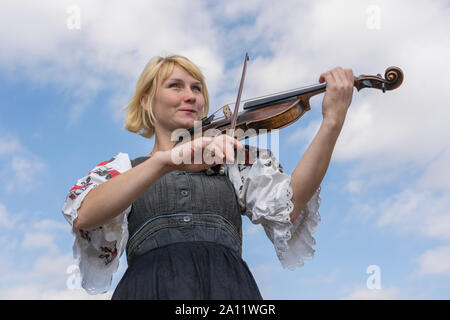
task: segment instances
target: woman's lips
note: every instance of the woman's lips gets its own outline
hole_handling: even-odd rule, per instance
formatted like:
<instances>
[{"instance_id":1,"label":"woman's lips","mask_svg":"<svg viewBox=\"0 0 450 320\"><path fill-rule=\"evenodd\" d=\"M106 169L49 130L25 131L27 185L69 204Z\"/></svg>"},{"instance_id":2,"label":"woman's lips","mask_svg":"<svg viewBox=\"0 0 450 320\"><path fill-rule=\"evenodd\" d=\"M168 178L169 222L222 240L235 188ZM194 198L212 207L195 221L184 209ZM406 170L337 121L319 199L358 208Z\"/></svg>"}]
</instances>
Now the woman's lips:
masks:
<instances>
[{"instance_id":1,"label":"woman's lips","mask_svg":"<svg viewBox=\"0 0 450 320\"><path fill-rule=\"evenodd\" d=\"M180 111L191 114L197 112L195 110L191 109L181 109Z\"/></svg>"}]
</instances>

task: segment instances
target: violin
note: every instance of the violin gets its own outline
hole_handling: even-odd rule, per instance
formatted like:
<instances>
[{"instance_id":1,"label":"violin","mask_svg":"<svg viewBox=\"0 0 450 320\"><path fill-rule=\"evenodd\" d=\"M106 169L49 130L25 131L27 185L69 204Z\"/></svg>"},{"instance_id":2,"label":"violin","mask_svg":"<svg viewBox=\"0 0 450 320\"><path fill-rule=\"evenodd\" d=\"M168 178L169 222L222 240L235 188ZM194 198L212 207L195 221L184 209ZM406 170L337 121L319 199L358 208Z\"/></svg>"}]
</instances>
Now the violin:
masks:
<instances>
[{"instance_id":1,"label":"violin","mask_svg":"<svg viewBox=\"0 0 450 320\"><path fill-rule=\"evenodd\" d=\"M186 136L192 136L198 132L204 133L210 129L217 134L229 134L234 136L238 140L252 137L262 133L267 133L272 130L284 128L292 124L302 117L305 113L311 109L309 100L313 96L322 93L326 91L326 83L321 83L300 88L281 93L277 93L260 98L250 99L243 105L243 111L239 112L240 99L243 86L247 63L249 59L246 53L240 85L233 113L228 105L226 105L211 115L202 119L200 125L195 126L179 137L179 142L183 140ZM386 69L384 79L381 74L373 75L361 75L354 78L354 87L359 91L365 88L370 88L382 90L384 92L396 89L402 84L404 76L403 72L399 67L391 66ZM215 120L216 113L222 110L224 116ZM220 165L220 174L224 175L224 164Z\"/></svg>"},{"instance_id":2,"label":"violin","mask_svg":"<svg viewBox=\"0 0 450 320\"><path fill-rule=\"evenodd\" d=\"M261 131L266 133L272 130L286 127L292 124L301 118L305 113L311 109L309 101L311 97L326 91L326 83L317 84L304 87L286 92L269 95L262 98L250 99L243 106L243 111L238 112L240 96L242 88L246 65L245 62L235 109L233 114L228 104L226 105L210 116L202 119L200 126L193 127L188 130L191 137L197 129L203 132L212 129L218 130L222 133L230 132L230 130L234 130L235 139L240 140L257 135ZM399 67L391 66L386 69L384 79L381 74L373 75L361 75L354 78L354 87L359 91L365 88L370 88L382 90L384 92L396 89L402 84L404 76L403 72ZM215 120L216 113L222 110L224 116ZM246 55L246 63L249 57Z\"/></svg>"}]
</instances>

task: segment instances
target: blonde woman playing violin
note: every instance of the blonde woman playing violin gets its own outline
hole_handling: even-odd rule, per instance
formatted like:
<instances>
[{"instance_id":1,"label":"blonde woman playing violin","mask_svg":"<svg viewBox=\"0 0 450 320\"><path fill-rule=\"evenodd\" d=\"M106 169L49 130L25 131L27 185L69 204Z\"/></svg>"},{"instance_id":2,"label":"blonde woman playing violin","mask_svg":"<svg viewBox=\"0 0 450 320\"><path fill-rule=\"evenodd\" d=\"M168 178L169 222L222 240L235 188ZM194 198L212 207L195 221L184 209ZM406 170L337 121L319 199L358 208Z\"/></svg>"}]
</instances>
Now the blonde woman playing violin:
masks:
<instances>
[{"instance_id":1,"label":"blonde woman playing violin","mask_svg":"<svg viewBox=\"0 0 450 320\"><path fill-rule=\"evenodd\" d=\"M315 241L312 235L319 223L320 185L328 167L332 152L343 125L352 97L354 76L350 69L336 68L320 75L319 82L328 82L322 106L323 120L319 130L291 175L285 173L271 151L242 145L233 137L226 135L199 138L177 145L171 136L175 130L191 128L198 121L208 115L209 107L208 93L204 78L197 66L185 57L175 55L164 58L158 57L150 61L139 78L134 95L126 107L127 113L125 128L146 138L155 137L154 149L140 157L131 160L126 153L119 153L109 160L101 162L73 186L64 203L63 214L72 227L75 238L74 253L79 262L83 288L90 294L106 293L110 288L113 273L117 271L120 256L126 251L128 266L111 299L263 299L256 283L242 255L242 214L263 227L283 267L292 269L303 265L303 260L313 258ZM195 154L196 152L210 157L209 161L203 160L199 163L174 161L174 154ZM235 163L235 150L246 152L246 163ZM221 176L214 168L225 162L226 174Z\"/></svg>"}]
</instances>

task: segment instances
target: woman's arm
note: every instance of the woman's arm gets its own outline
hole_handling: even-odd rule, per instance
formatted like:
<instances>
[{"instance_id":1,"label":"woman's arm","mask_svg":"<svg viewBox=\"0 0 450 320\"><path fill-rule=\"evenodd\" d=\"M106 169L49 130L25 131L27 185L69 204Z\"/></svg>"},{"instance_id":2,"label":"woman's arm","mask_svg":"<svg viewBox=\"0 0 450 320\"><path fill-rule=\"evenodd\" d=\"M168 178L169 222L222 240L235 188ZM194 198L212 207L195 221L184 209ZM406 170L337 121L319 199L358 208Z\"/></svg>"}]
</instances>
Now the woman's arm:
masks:
<instances>
[{"instance_id":1,"label":"woman's arm","mask_svg":"<svg viewBox=\"0 0 450 320\"><path fill-rule=\"evenodd\" d=\"M354 77L351 69L343 69L339 67L320 75L319 82L327 82L326 93L323 100L322 107L323 120L319 130L311 143L291 175L291 186L293 193L292 201L294 205L294 209L290 215L292 223L298 217L301 211L314 194L321 183L327 171L333 150L344 123L346 114L352 99Z\"/></svg>"},{"instance_id":2,"label":"woman's arm","mask_svg":"<svg viewBox=\"0 0 450 320\"><path fill-rule=\"evenodd\" d=\"M74 221L74 227L77 229L89 230L94 229L105 224L118 215L131 205L139 196L155 182L166 174L175 170L194 171L199 171L215 165L215 161L207 163L202 160L199 164L193 163L194 157L197 151L201 156L205 153L205 149L209 151L216 151L215 160L219 161L234 161L234 147L240 149L244 147L233 137L226 135L221 135L216 137L201 137L171 149L164 151L158 151L150 158L139 165L99 185L91 190L83 200L77 212L77 217ZM174 163L175 155L179 155L180 153L186 156L181 163Z\"/></svg>"},{"instance_id":3,"label":"woman's arm","mask_svg":"<svg viewBox=\"0 0 450 320\"><path fill-rule=\"evenodd\" d=\"M294 170L291 175L291 181L290 185L292 189L293 193L292 201L294 205L294 209L291 215L291 223L299 216L302 209L311 198L319 187L326 173L334 147L341 129L342 125L338 123L329 122L324 120L318 132Z\"/></svg>"},{"instance_id":4,"label":"woman's arm","mask_svg":"<svg viewBox=\"0 0 450 320\"><path fill-rule=\"evenodd\" d=\"M91 230L103 225L121 213L135 201L143 192L164 175L171 171L165 163L161 152L156 152L153 156L139 165L99 185L93 189L87 194L78 210L78 215L74 222L75 229Z\"/></svg>"}]
</instances>

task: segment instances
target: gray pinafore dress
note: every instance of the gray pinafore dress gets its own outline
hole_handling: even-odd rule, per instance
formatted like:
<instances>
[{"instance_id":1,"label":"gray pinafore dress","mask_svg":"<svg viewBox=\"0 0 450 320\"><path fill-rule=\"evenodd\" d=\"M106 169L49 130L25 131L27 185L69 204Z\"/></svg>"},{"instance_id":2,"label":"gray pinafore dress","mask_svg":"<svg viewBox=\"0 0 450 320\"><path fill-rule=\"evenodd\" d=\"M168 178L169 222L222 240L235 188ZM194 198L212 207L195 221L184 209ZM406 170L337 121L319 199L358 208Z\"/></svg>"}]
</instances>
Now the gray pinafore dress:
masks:
<instances>
[{"instance_id":1,"label":"gray pinafore dress","mask_svg":"<svg viewBox=\"0 0 450 320\"><path fill-rule=\"evenodd\" d=\"M170 172L153 184L133 203L128 219L129 238L126 249L128 268L115 290L112 299L181 299L185 300L202 299L241 299L261 300L262 296L246 263L241 257L242 245L242 225L240 209L232 183L226 175L220 176L216 166L215 170L203 171L194 173L179 171ZM145 161L149 157L140 157L131 161L133 167Z\"/></svg>"}]
</instances>

